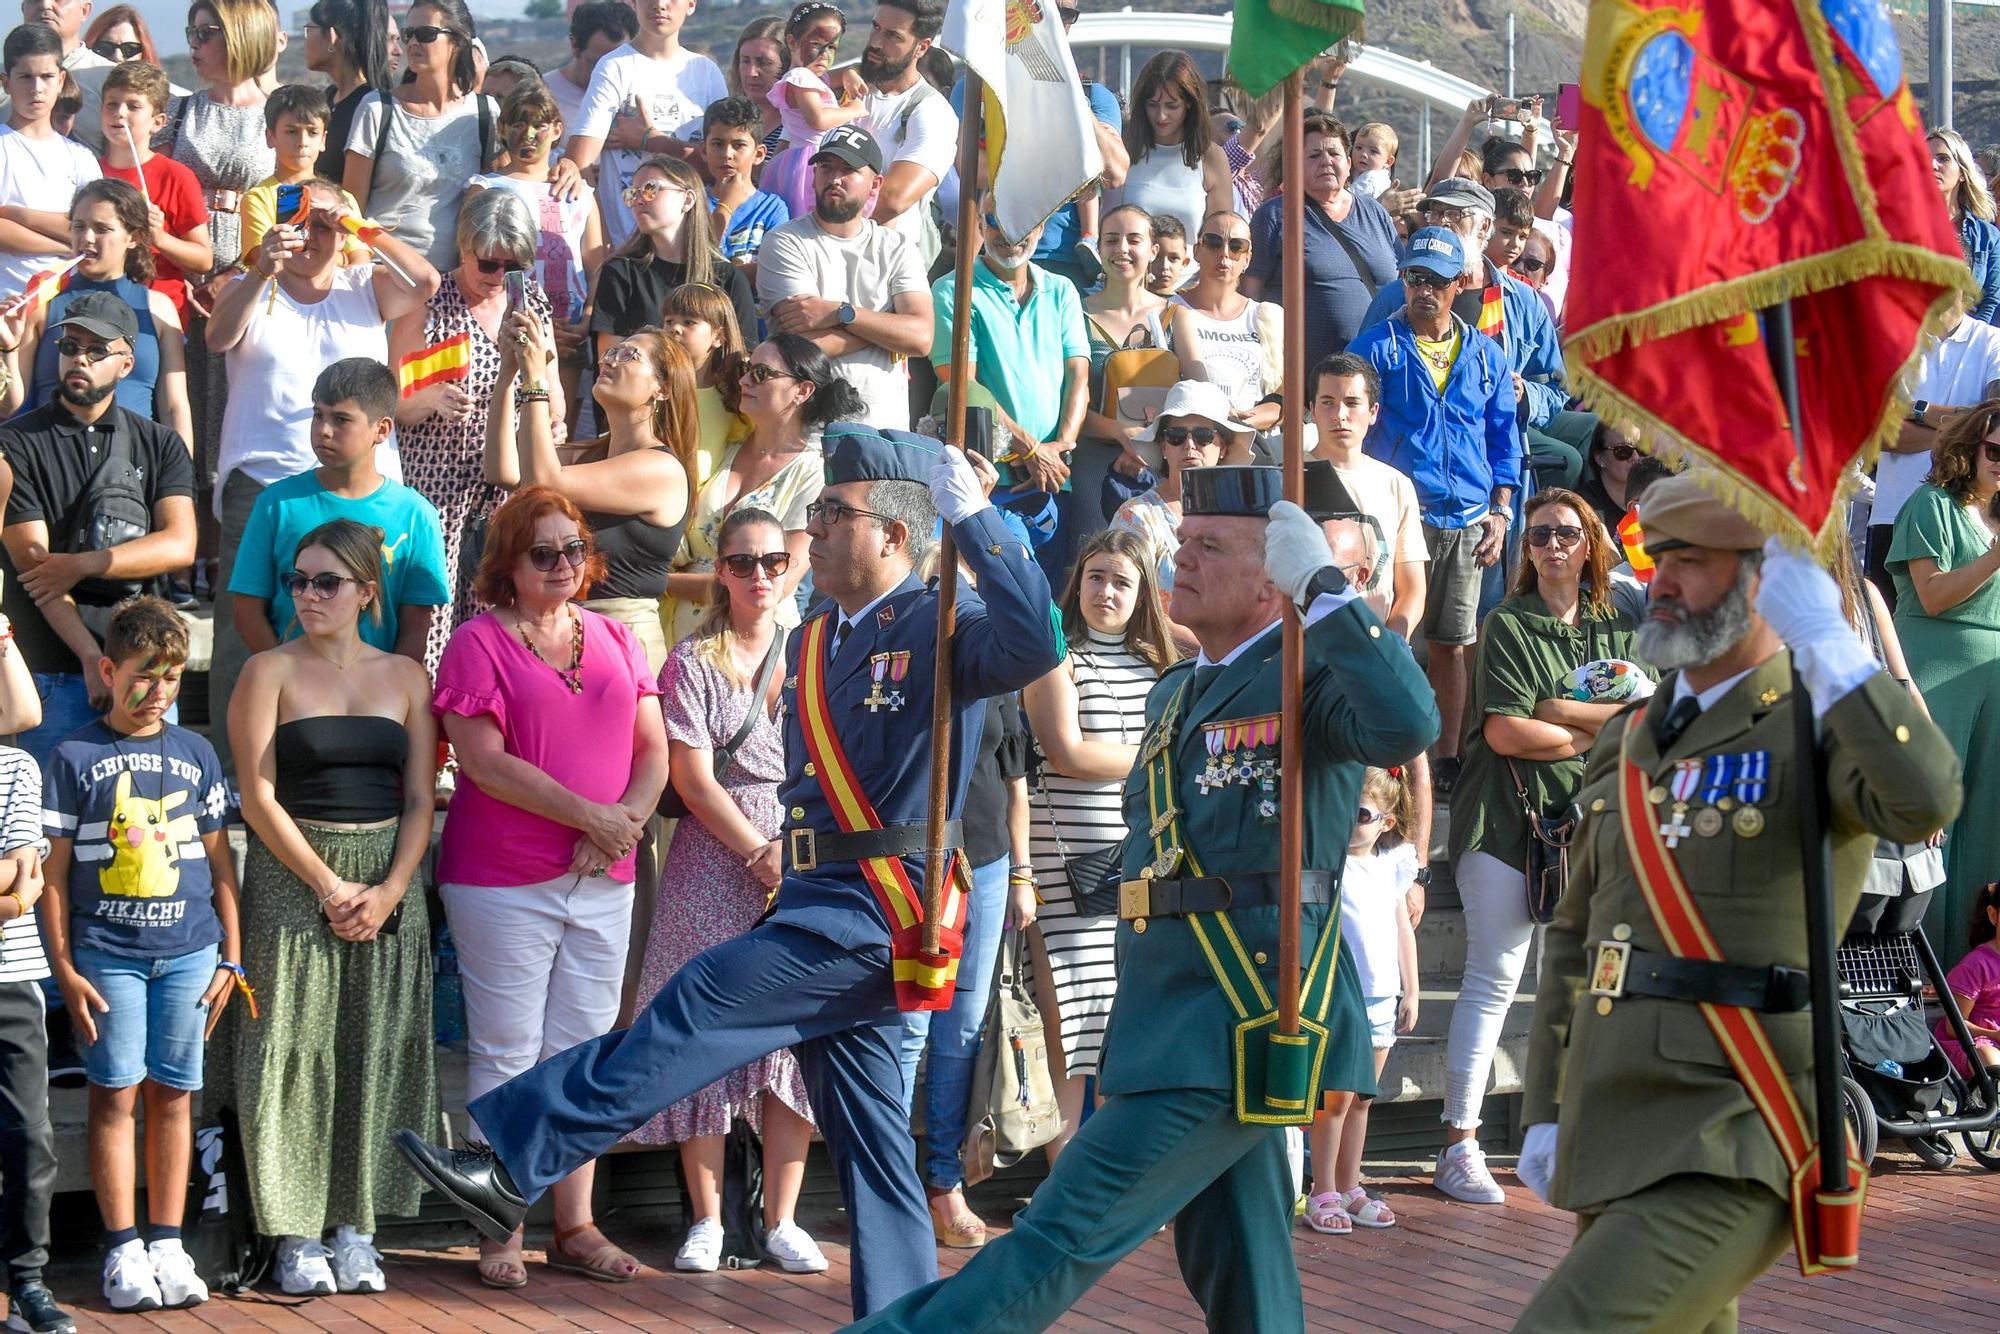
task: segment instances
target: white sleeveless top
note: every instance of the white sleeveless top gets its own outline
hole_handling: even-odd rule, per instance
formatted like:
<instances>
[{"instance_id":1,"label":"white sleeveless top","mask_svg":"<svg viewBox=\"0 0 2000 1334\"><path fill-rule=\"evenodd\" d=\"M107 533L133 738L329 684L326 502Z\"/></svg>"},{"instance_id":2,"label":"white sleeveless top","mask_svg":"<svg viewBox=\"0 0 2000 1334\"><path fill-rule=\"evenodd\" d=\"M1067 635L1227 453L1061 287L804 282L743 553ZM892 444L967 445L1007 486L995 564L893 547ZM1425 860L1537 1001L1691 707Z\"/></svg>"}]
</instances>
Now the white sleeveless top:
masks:
<instances>
[{"instance_id":1,"label":"white sleeveless top","mask_svg":"<svg viewBox=\"0 0 2000 1334\"><path fill-rule=\"evenodd\" d=\"M1158 146L1142 157L1133 160L1122 187L1109 193L1104 206L1104 214L1122 205L1136 205L1151 214L1167 214L1179 218L1185 229L1190 250L1196 242L1206 210L1206 194L1201 166L1188 167L1184 162L1182 146Z\"/></svg>"}]
</instances>

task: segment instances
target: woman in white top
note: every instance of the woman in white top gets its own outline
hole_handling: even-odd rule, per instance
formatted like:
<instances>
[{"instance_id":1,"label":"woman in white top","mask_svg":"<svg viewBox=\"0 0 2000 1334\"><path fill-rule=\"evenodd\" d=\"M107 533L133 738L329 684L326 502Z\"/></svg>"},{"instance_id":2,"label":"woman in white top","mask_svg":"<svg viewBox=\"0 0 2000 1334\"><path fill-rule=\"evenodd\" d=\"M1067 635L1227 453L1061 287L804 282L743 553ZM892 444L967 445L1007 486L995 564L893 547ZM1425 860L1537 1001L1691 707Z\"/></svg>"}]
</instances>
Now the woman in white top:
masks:
<instances>
[{"instance_id":1,"label":"woman in white top","mask_svg":"<svg viewBox=\"0 0 2000 1334\"><path fill-rule=\"evenodd\" d=\"M1153 214L1168 214L1180 220L1189 238L1197 234L1206 215L1233 206L1233 187L1226 155L1212 137L1205 84L1193 61L1182 51L1161 51L1144 65L1135 83L1131 100L1138 113L1127 116L1123 136L1131 161L1123 186L1107 192L1106 207L1135 204Z\"/></svg>"},{"instance_id":2,"label":"woman in white top","mask_svg":"<svg viewBox=\"0 0 2000 1334\"><path fill-rule=\"evenodd\" d=\"M1104 275L1103 287L1082 301L1091 356L1090 410L1086 412L1082 444L1094 447L1111 446L1118 452L1098 468L1083 462L1084 450L1072 459L1073 489L1091 505L1099 503L1104 471L1114 469L1126 478L1136 478L1148 467L1145 458L1133 448L1133 439L1143 423L1112 415L1105 382L1107 361L1117 351L1134 348L1171 349L1170 332L1166 326L1167 301L1146 288L1146 279L1158 249L1151 215L1138 205L1126 204L1107 211L1101 220L1099 242Z\"/></svg>"},{"instance_id":3,"label":"woman in white top","mask_svg":"<svg viewBox=\"0 0 2000 1334\"><path fill-rule=\"evenodd\" d=\"M1183 346L1191 350L1183 359L1199 367L1187 373L1221 387L1228 397L1231 420L1262 435L1274 431L1281 417L1281 401L1266 398L1281 392L1283 373L1283 315L1276 303L1258 302L1242 294L1238 286L1253 253L1249 221L1234 211L1218 211L1206 217L1198 235L1191 234L1197 274L1196 282L1173 299L1182 308ZM1251 461L1224 456L1225 464Z\"/></svg>"},{"instance_id":4,"label":"woman in white top","mask_svg":"<svg viewBox=\"0 0 2000 1334\"><path fill-rule=\"evenodd\" d=\"M393 231L442 273L457 267L456 224L467 180L488 170L497 144L497 107L492 99L469 93L478 81L473 51L474 23L462 0L424 0L410 8L402 32L410 77L387 97L371 93L359 103L346 149L343 183L361 211Z\"/></svg>"}]
</instances>

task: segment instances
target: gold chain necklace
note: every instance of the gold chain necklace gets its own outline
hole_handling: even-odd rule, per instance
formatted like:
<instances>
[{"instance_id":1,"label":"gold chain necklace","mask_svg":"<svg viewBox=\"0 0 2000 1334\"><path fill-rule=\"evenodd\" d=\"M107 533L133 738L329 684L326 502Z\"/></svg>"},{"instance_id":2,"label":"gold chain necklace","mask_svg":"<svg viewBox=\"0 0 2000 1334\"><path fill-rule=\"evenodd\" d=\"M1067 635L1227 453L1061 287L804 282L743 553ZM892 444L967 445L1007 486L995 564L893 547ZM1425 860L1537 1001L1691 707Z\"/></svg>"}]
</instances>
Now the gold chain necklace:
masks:
<instances>
[{"instance_id":1,"label":"gold chain necklace","mask_svg":"<svg viewBox=\"0 0 2000 1334\"><path fill-rule=\"evenodd\" d=\"M572 638L570 660L567 669L558 668L547 659L529 636L525 619L517 610L517 631L525 647L539 660L551 667L573 695L581 694L583 689L581 678L581 656L583 648L583 633L579 616L573 604L568 609Z\"/></svg>"}]
</instances>

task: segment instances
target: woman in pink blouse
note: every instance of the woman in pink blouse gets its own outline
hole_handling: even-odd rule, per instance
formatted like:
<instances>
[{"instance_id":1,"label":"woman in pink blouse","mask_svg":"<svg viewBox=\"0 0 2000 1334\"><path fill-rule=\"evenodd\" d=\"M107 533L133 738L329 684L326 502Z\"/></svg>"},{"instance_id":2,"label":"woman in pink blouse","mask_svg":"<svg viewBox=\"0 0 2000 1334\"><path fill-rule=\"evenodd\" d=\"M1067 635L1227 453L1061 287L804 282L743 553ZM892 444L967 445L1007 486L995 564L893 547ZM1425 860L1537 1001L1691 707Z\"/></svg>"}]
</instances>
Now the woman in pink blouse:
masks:
<instances>
[{"instance_id":1,"label":"woman in pink blouse","mask_svg":"<svg viewBox=\"0 0 2000 1334\"><path fill-rule=\"evenodd\" d=\"M634 845L666 782L668 755L657 685L629 629L577 605L603 564L575 505L544 487L517 490L490 522L476 580L477 597L493 609L461 624L440 661L433 705L462 772L442 833L437 876L462 973L468 1035L467 1100L474 1099L546 1057L610 1030L618 1013L633 900ZM548 1263L608 1281L630 1281L638 1263L598 1232L591 1214L592 1165L554 1187L556 1222ZM520 1287L526 1282L519 1231L502 1247L483 1242L479 1278L492 1287Z\"/></svg>"}]
</instances>

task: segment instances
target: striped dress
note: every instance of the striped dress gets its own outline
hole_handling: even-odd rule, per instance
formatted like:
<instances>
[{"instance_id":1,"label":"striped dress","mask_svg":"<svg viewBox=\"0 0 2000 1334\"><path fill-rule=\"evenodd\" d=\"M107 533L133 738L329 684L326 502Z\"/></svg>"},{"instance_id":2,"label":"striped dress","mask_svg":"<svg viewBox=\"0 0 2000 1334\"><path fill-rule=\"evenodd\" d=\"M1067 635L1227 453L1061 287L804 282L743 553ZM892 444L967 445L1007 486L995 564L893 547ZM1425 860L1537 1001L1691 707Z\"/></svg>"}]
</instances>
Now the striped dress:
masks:
<instances>
[{"instance_id":1,"label":"striped dress","mask_svg":"<svg viewBox=\"0 0 2000 1334\"><path fill-rule=\"evenodd\" d=\"M1114 951L1116 914L1084 917L1075 913L1057 846L1058 828L1063 852L1074 858L1124 838L1125 827L1121 809L1122 780L1096 782L1068 778L1045 768L1031 791L1031 840L1041 904L1037 914L1052 970L1067 1075L1094 1075L1116 988ZM1079 700L1079 731L1084 738L1137 746L1145 729L1145 700L1157 677L1156 669L1118 638L1091 632L1085 642L1072 649L1069 661ZM1037 997L1045 1010L1050 998Z\"/></svg>"}]
</instances>

